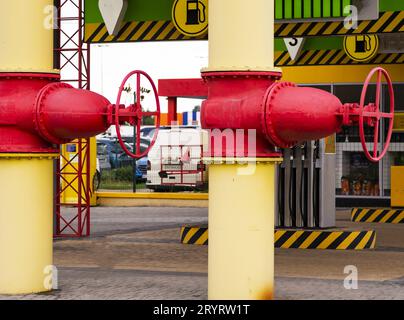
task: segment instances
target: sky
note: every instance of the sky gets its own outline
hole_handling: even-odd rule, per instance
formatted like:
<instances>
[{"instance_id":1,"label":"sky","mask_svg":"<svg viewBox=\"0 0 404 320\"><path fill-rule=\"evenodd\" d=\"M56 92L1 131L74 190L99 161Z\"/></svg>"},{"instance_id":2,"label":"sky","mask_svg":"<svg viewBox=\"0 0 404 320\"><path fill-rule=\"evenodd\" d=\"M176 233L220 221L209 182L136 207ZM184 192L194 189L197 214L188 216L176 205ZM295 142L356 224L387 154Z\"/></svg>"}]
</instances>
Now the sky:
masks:
<instances>
[{"instance_id":1,"label":"sky","mask_svg":"<svg viewBox=\"0 0 404 320\"><path fill-rule=\"evenodd\" d=\"M208 65L208 41L178 41L174 42L151 42L135 43L91 44L91 90L103 95L111 101L115 103L117 96L118 89L124 77L132 70L142 70L148 73L153 79L157 87L158 79L187 78L200 78L200 70ZM178 112L192 111L194 107L201 104L201 100L187 99L179 99L178 104ZM152 105L155 105L152 94L145 95L144 106L153 111ZM167 98L160 98L161 108L161 112L167 112ZM127 104L132 102L128 96L124 96L121 102ZM149 88L151 87L142 83L142 86ZM136 86L133 82L132 87Z\"/></svg>"}]
</instances>

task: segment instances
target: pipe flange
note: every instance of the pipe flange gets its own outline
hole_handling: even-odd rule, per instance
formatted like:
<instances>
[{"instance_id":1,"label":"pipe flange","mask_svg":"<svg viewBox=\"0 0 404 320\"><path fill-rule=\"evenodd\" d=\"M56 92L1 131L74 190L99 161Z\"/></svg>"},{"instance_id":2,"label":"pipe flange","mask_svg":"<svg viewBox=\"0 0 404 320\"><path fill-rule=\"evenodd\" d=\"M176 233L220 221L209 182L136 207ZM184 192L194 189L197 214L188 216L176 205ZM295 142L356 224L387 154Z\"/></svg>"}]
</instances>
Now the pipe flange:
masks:
<instances>
[{"instance_id":1,"label":"pipe flange","mask_svg":"<svg viewBox=\"0 0 404 320\"><path fill-rule=\"evenodd\" d=\"M265 79L266 78L275 80L279 80L283 77L281 72L273 71L205 71L207 72L202 72L202 78L206 83L207 79L221 78L261 78Z\"/></svg>"},{"instance_id":2,"label":"pipe flange","mask_svg":"<svg viewBox=\"0 0 404 320\"><path fill-rule=\"evenodd\" d=\"M0 72L0 79L8 79L6 80L14 79L18 79L42 80L55 81L59 81L60 79L60 75L58 74L46 73L24 72Z\"/></svg>"},{"instance_id":3,"label":"pipe flange","mask_svg":"<svg viewBox=\"0 0 404 320\"><path fill-rule=\"evenodd\" d=\"M40 136L47 141L54 144L58 144L58 145L67 143L71 141L70 139L63 139L53 136L47 129L43 118L43 114L44 114L43 110L47 96L51 93L59 89L66 88L70 89L73 88L71 85L64 83L59 82L57 83L51 83L42 88L37 95L34 107L34 121L35 127Z\"/></svg>"},{"instance_id":4,"label":"pipe flange","mask_svg":"<svg viewBox=\"0 0 404 320\"><path fill-rule=\"evenodd\" d=\"M288 142L279 137L276 132L274 128L272 120L271 113L273 107L273 103L276 96L283 88L288 87L296 87L296 84L289 82L278 82L270 86L265 94L263 101L263 107L264 111L261 118L262 120L262 126L264 133L269 141L274 145L281 148L289 148L297 144L299 141Z\"/></svg>"}]
</instances>

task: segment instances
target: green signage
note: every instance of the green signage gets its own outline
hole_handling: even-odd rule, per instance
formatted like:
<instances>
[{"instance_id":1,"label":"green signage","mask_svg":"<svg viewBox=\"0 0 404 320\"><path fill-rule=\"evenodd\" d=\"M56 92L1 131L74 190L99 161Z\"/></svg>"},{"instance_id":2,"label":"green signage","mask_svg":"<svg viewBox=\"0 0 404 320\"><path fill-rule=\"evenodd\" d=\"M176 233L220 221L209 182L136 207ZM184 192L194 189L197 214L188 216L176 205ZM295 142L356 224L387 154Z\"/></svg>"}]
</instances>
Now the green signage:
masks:
<instances>
[{"instance_id":1,"label":"green signage","mask_svg":"<svg viewBox=\"0 0 404 320\"><path fill-rule=\"evenodd\" d=\"M128 22L131 21L167 21L171 20L171 13L174 0L128 0L128 8L125 16L124 21ZM85 23L102 23L103 21L100 11L98 7L98 0L85 0Z\"/></svg>"}]
</instances>

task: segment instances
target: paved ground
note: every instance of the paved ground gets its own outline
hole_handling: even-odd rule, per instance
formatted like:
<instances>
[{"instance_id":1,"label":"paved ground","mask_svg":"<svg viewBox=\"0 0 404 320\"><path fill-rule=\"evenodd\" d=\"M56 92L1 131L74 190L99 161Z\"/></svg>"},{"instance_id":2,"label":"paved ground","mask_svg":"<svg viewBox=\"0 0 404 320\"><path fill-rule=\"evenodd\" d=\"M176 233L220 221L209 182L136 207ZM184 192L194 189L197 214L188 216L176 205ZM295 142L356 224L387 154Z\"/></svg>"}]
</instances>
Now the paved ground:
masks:
<instances>
[{"instance_id":1,"label":"paved ground","mask_svg":"<svg viewBox=\"0 0 404 320\"><path fill-rule=\"evenodd\" d=\"M94 208L92 214L93 234L92 238L81 240L59 240L55 242L55 262L59 270L59 290L48 294L10 297L0 296L0 299L190 299L207 299L207 247L195 246L186 246L179 244L179 226L185 223L198 224L207 223L207 209L180 208ZM378 246L377 250L363 251L276 250L276 299L404 299L404 225L356 224L349 223L349 211L338 212L338 226L345 228L375 228L378 233ZM347 264L357 266L359 274L359 290L345 290L344 285L344 268Z\"/></svg>"}]
</instances>

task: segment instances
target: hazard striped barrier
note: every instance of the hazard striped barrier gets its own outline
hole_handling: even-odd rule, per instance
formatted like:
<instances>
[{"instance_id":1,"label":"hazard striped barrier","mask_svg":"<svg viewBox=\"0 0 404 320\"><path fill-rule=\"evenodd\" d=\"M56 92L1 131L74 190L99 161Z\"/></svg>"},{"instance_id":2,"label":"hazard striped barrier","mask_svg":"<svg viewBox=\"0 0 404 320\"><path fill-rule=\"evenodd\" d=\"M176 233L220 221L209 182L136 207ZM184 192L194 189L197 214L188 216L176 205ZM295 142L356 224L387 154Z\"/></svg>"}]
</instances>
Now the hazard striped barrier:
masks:
<instances>
[{"instance_id":1,"label":"hazard striped barrier","mask_svg":"<svg viewBox=\"0 0 404 320\"><path fill-rule=\"evenodd\" d=\"M399 224L404 223L404 209L381 209L359 208L355 208L351 210L352 221L355 222L378 223L384 223Z\"/></svg>"},{"instance_id":2,"label":"hazard striped barrier","mask_svg":"<svg viewBox=\"0 0 404 320\"><path fill-rule=\"evenodd\" d=\"M358 231L318 230L299 230L277 229L275 232L274 238L275 248L290 249L308 249L331 250L355 250L374 249L376 244L376 232L372 230ZM181 244L198 245L208 245L208 227L188 226L183 226L181 229Z\"/></svg>"}]
</instances>

